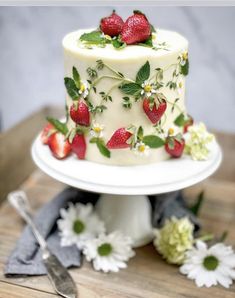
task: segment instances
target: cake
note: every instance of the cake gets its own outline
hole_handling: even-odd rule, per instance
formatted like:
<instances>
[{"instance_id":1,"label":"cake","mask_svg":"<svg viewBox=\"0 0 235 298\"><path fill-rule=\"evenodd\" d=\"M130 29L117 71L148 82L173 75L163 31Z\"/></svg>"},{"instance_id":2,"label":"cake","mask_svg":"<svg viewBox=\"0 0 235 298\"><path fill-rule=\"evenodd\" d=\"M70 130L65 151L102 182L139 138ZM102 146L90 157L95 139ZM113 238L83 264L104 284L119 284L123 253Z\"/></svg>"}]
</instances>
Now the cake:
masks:
<instances>
[{"instance_id":1,"label":"cake","mask_svg":"<svg viewBox=\"0 0 235 298\"><path fill-rule=\"evenodd\" d=\"M173 157L176 158L181 157L185 148L185 140L184 136L188 129L193 123L192 119L187 113L185 105L185 80L189 70L188 51L188 41L178 33L153 27L143 13L137 11L124 22L114 11L110 17L102 18L98 29L84 29L67 34L63 40L65 71L66 103L66 123L48 117L49 123L45 128L42 134L43 143L48 145L54 156L61 159L73 153L79 159L111 165L138 165L159 162Z\"/></svg>"}]
</instances>

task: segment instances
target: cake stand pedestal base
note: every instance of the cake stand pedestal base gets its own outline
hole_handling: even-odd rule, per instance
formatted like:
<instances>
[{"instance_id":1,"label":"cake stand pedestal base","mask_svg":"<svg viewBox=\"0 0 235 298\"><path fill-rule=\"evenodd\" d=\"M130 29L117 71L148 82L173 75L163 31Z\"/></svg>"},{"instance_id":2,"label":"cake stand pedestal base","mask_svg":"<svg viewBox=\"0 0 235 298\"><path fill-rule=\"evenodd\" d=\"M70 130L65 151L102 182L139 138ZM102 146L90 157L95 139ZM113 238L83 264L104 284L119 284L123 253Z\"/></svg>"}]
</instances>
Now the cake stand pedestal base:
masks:
<instances>
[{"instance_id":1,"label":"cake stand pedestal base","mask_svg":"<svg viewBox=\"0 0 235 298\"><path fill-rule=\"evenodd\" d=\"M120 195L102 194L96 206L96 209L100 217L104 222L108 233L114 231L119 230L125 235L127 235L131 237L133 241L133 247L137 247L142 246L151 242L153 238L153 230L151 222L151 206L148 197L143 195L130 196L126 195Z\"/></svg>"}]
</instances>

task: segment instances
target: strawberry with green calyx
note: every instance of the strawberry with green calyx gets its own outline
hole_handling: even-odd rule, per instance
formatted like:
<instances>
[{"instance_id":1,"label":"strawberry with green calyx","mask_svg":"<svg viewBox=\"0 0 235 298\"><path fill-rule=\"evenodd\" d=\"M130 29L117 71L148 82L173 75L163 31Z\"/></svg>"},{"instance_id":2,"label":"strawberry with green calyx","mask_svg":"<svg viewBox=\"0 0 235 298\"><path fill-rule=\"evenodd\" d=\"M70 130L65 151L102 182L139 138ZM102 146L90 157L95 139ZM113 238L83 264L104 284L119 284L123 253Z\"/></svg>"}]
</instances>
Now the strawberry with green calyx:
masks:
<instances>
[{"instance_id":1,"label":"strawberry with green calyx","mask_svg":"<svg viewBox=\"0 0 235 298\"><path fill-rule=\"evenodd\" d=\"M73 138L71 144L72 151L76 154L79 159L85 159L86 149L86 142L84 134L81 132L77 132Z\"/></svg>"},{"instance_id":2,"label":"strawberry with green calyx","mask_svg":"<svg viewBox=\"0 0 235 298\"><path fill-rule=\"evenodd\" d=\"M43 144L48 145L48 143L50 135L54 133L55 131L56 133L56 131L54 127L51 123L47 123L43 129L43 130L40 137L41 137L41 140Z\"/></svg>"},{"instance_id":3,"label":"strawberry with green calyx","mask_svg":"<svg viewBox=\"0 0 235 298\"><path fill-rule=\"evenodd\" d=\"M122 19L119 15L116 14L115 9L112 14L109 16L101 19L100 26L101 31L106 35L108 35L112 37L117 36L121 33L124 23Z\"/></svg>"},{"instance_id":4,"label":"strawberry with green calyx","mask_svg":"<svg viewBox=\"0 0 235 298\"><path fill-rule=\"evenodd\" d=\"M121 41L129 45L143 42L147 40L150 37L151 33L151 26L148 20L145 15L138 11L134 11L134 14L127 19L123 26L121 34Z\"/></svg>"},{"instance_id":5,"label":"strawberry with green calyx","mask_svg":"<svg viewBox=\"0 0 235 298\"><path fill-rule=\"evenodd\" d=\"M166 139L165 145L165 149L168 154L175 158L179 158L183 153L185 145L185 141L181 133L179 133L176 135L174 135L174 131L173 129L169 129L168 136Z\"/></svg>"},{"instance_id":6,"label":"strawberry with green calyx","mask_svg":"<svg viewBox=\"0 0 235 298\"><path fill-rule=\"evenodd\" d=\"M143 103L143 109L145 113L151 122L155 125L158 123L165 112L167 108L167 103L164 97L159 98L158 96L156 101L155 98L151 97L152 98L144 98Z\"/></svg>"},{"instance_id":7,"label":"strawberry with green calyx","mask_svg":"<svg viewBox=\"0 0 235 298\"><path fill-rule=\"evenodd\" d=\"M132 133L125 128L118 128L120 129L116 130L109 140L106 145L108 149L121 149L128 148L131 146L128 143L129 138L132 136Z\"/></svg>"},{"instance_id":8,"label":"strawberry with green calyx","mask_svg":"<svg viewBox=\"0 0 235 298\"><path fill-rule=\"evenodd\" d=\"M84 126L89 126L90 124L90 114L89 109L86 103L82 100L77 100L79 101L74 102L70 108L70 116L73 121L77 124Z\"/></svg>"}]
</instances>

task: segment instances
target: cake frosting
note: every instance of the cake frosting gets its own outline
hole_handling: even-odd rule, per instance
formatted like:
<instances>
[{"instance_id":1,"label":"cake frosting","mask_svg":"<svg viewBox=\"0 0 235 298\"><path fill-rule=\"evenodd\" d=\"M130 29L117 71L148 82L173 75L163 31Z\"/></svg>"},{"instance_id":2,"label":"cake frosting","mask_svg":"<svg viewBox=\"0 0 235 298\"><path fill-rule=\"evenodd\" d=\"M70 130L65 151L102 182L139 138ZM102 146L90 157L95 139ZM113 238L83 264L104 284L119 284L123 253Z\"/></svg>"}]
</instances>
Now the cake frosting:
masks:
<instances>
[{"instance_id":1,"label":"cake frosting","mask_svg":"<svg viewBox=\"0 0 235 298\"><path fill-rule=\"evenodd\" d=\"M164 148L147 148L148 154L142 154L144 150L138 150L138 148L126 148L110 150L111 153L109 158L101 153L98 146L89 142L92 136L93 126L98 126L98 131L102 130L102 140L105 145L117 129L124 127L127 128L132 127L137 128L142 127L144 135L155 135L160 137L168 132L169 128L175 127L174 123L178 116L186 113L185 104L185 75L181 70L182 65L187 64L188 41L181 35L175 32L159 29L153 34L153 48L137 45L131 45L119 50L114 48L111 44L107 44L105 47L97 45L88 45L80 41L80 37L85 33L91 32L95 29L85 29L70 33L65 36L63 40L65 71L65 77L72 78L74 67L78 71L83 87L89 95L85 99L94 107L103 105L106 108L101 112L91 113L91 122L90 133L86 133L85 137L87 146L86 151L86 160L113 165L132 165L152 163L164 160L170 157ZM147 94L150 88L155 92L163 96L167 103L167 107L165 112L158 124L154 125L143 111L143 99ZM125 93L121 87L123 83L134 82L139 71L146 63L149 65L150 71L149 77L140 84L142 89L140 97L136 102L134 96ZM68 112L68 128L70 132L76 125ZM69 111L74 101L67 92L66 99L67 107ZM95 79L91 78L92 70L95 71ZM178 131L181 133L183 128L177 127ZM111 101L104 97L109 94ZM101 62L102 69L98 70ZM153 92L151 95L156 96ZM123 82L124 79L128 80Z\"/></svg>"}]
</instances>

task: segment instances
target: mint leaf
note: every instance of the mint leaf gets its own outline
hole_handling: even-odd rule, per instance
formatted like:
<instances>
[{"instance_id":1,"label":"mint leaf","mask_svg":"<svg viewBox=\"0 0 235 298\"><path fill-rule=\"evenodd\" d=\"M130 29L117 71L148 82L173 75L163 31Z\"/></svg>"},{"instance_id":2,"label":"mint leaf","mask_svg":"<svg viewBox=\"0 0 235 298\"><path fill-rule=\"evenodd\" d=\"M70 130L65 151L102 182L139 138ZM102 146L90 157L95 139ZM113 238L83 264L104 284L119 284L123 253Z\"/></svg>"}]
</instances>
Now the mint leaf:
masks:
<instances>
[{"instance_id":1,"label":"mint leaf","mask_svg":"<svg viewBox=\"0 0 235 298\"><path fill-rule=\"evenodd\" d=\"M65 86L67 90L67 92L72 99L74 100L78 99L79 95L78 91L79 91L73 79L69 78L70 77L65 77L64 80Z\"/></svg>"},{"instance_id":2,"label":"mint leaf","mask_svg":"<svg viewBox=\"0 0 235 298\"><path fill-rule=\"evenodd\" d=\"M123 84L119 87L122 91L124 93L128 95L130 95L139 96L141 92L142 89L140 85L136 83L126 83L128 84Z\"/></svg>"},{"instance_id":3,"label":"mint leaf","mask_svg":"<svg viewBox=\"0 0 235 298\"><path fill-rule=\"evenodd\" d=\"M80 76L76 68L73 66L72 73L73 73L73 77L75 84L78 89L80 88Z\"/></svg>"},{"instance_id":4,"label":"mint leaf","mask_svg":"<svg viewBox=\"0 0 235 298\"><path fill-rule=\"evenodd\" d=\"M185 118L184 114L182 113L175 119L174 124L180 127L183 127L187 121Z\"/></svg>"},{"instance_id":5,"label":"mint leaf","mask_svg":"<svg viewBox=\"0 0 235 298\"><path fill-rule=\"evenodd\" d=\"M110 158L111 154L107 147L105 145L103 140L102 139L98 139L96 143L99 150L101 154L108 158Z\"/></svg>"},{"instance_id":6,"label":"mint leaf","mask_svg":"<svg viewBox=\"0 0 235 298\"><path fill-rule=\"evenodd\" d=\"M180 73L184 75L184 76L188 75L189 71L189 60L187 59L185 64L183 65L181 65Z\"/></svg>"},{"instance_id":7,"label":"mint leaf","mask_svg":"<svg viewBox=\"0 0 235 298\"><path fill-rule=\"evenodd\" d=\"M137 134L138 139L142 141L143 139L144 132L142 127L141 125L138 129Z\"/></svg>"},{"instance_id":8,"label":"mint leaf","mask_svg":"<svg viewBox=\"0 0 235 298\"><path fill-rule=\"evenodd\" d=\"M63 123L56 119L51 117L48 117L46 118L48 122L52 124L56 129L64 135L66 135L68 133L68 129L66 123Z\"/></svg>"},{"instance_id":9,"label":"mint leaf","mask_svg":"<svg viewBox=\"0 0 235 298\"><path fill-rule=\"evenodd\" d=\"M144 137L143 140L144 143L151 148L158 148L164 146L165 142L164 140L157 136L153 135L148 135Z\"/></svg>"},{"instance_id":10,"label":"mint leaf","mask_svg":"<svg viewBox=\"0 0 235 298\"><path fill-rule=\"evenodd\" d=\"M90 141L90 143L95 143L101 154L108 158L110 158L111 154L110 152L105 145L105 144L103 139L94 137L94 139L93 137Z\"/></svg>"},{"instance_id":11,"label":"mint leaf","mask_svg":"<svg viewBox=\"0 0 235 298\"><path fill-rule=\"evenodd\" d=\"M105 44L106 42L105 38L102 35L101 31L93 31L89 33L85 33L80 36L80 40L86 42L86 43L95 44Z\"/></svg>"},{"instance_id":12,"label":"mint leaf","mask_svg":"<svg viewBox=\"0 0 235 298\"><path fill-rule=\"evenodd\" d=\"M150 74L150 65L148 61L140 68L140 69L137 74L136 79L136 83L140 84L140 85L149 78Z\"/></svg>"},{"instance_id":13,"label":"mint leaf","mask_svg":"<svg viewBox=\"0 0 235 298\"><path fill-rule=\"evenodd\" d=\"M119 39L113 39L111 42L114 48L118 49L122 49L126 47L126 43L121 42Z\"/></svg>"}]
</instances>

